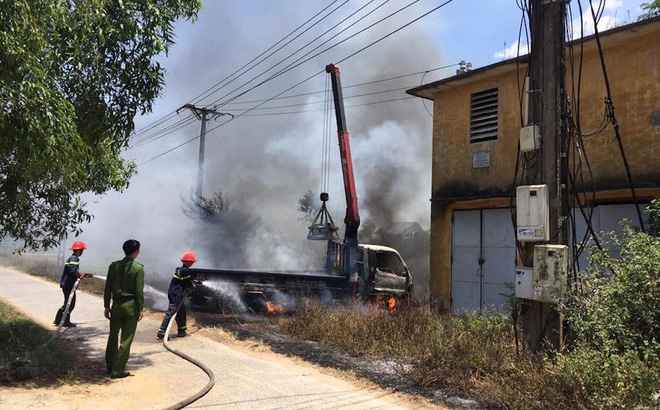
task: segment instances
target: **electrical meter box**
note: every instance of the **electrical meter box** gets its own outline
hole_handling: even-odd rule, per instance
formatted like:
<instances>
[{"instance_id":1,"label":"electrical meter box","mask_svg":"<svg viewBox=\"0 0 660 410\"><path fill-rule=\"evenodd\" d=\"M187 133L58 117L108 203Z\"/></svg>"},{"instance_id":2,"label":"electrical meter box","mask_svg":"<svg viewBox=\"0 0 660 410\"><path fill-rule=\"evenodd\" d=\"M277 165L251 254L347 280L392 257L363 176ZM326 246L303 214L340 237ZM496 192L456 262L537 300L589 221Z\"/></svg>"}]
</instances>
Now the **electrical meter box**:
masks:
<instances>
[{"instance_id":1,"label":"electrical meter box","mask_svg":"<svg viewBox=\"0 0 660 410\"><path fill-rule=\"evenodd\" d=\"M543 302L558 303L564 296L566 287L569 262L568 246L564 245L534 245L534 255L532 299Z\"/></svg>"},{"instance_id":2,"label":"electrical meter box","mask_svg":"<svg viewBox=\"0 0 660 410\"><path fill-rule=\"evenodd\" d=\"M533 151L540 148L541 144L541 138L538 125L530 125L521 128L519 136L520 148L521 152L526 152Z\"/></svg>"},{"instance_id":3,"label":"electrical meter box","mask_svg":"<svg viewBox=\"0 0 660 410\"><path fill-rule=\"evenodd\" d=\"M547 185L530 185L528 186L518 186L516 190L516 198L517 240L525 242L545 242L549 241L549 206L548 189Z\"/></svg>"},{"instance_id":4,"label":"electrical meter box","mask_svg":"<svg viewBox=\"0 0 660 410\"><path fill-rule=\"evenodd\" d=\"M519 298L528 299L533 299L533 268L525 267L516 267L515 288L515 296Z\"/></svg>"}]
</instances>

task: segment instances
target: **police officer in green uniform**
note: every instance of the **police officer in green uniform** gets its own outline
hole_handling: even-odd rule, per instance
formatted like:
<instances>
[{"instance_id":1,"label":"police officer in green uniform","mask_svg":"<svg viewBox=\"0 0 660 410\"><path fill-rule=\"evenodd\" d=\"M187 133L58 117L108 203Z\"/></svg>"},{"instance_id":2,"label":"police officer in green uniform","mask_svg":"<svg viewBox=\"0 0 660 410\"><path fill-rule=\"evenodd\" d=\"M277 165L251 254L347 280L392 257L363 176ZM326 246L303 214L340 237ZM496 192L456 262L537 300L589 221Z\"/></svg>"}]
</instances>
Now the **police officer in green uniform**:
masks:
<instances>
[{"instance_id":1,"label":"police officer in green uniform","mask_svg":"<svg viewBox=\"0 0 660 410\"><path fill-rule=\"evenodd\" d=\"M126 256L122 260L113 262L109 267L104 292L105 317L110 320L110 331L106 351L106 364L108 373L112 379L128 377L131 373L125 372L125 367L129 357L130 347L134 338L138 322L142 319L144 302L144 267L139 263L135 262L140 250L140 243L136 240L130 239L123 244L123 250ZM118 341L121 329L120 345ZM112 308L109 306L112 299Z\"/></svg>"}]
</instances>

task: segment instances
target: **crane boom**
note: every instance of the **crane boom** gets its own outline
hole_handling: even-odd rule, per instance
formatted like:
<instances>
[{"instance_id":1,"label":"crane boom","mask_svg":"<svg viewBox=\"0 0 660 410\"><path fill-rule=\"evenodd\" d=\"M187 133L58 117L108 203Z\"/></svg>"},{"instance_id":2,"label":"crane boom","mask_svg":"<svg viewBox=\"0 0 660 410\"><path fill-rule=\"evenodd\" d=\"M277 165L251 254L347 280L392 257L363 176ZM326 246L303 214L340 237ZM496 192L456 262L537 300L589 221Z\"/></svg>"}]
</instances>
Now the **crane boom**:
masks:
<instances>
[{"instance_id":1,"label":"crane boom","mask_svg":"<svg viewBox=\"0 0 660 410\"><path fill-rule=\"evenodd\" d=\"M347 129L339 68L336 64L328 64L325 69L331 76L332 89L337 125L337 130L339 145L346 201L345 230L342 264L344 273L351 283L353 296L356 297L358 282L357 263L358 245L358 241L357 237L360 220L357 200L356 189L350 145L349 134Z\"/></svg>"},{"instance_id":2,"label":"crane boom","mask_svg":"<svg viewBox=\"0 0 660 410\"><path fill-rule=\"evenodd\" d=\"M349 134L347 128L343 100L339 67L335 64L328 64L325 70L331 77L334 104L337 124L337 129L344 184L346 203L346 215L344 220L346 227L345 234L345 238L357 239L357 235L360 222L357 200L356 189L350 145Z\"/></svg>"}]
</instances>

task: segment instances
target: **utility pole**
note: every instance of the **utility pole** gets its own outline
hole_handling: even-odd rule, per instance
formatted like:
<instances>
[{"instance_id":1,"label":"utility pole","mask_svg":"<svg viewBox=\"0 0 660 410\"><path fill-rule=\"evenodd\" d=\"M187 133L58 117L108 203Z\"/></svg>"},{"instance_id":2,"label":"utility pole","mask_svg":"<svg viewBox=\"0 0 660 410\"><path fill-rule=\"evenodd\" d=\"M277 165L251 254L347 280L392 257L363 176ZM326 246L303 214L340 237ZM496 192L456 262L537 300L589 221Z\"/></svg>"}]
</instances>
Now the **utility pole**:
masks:
<instances>
[{"instance_id":1,"label":"utility pole","mask_svg":"<svg viewBox=\"0 0 660 410\"><path fill-rule=\"evenodd\" d=\"M213 119L221 116L230 115L233 119L234 115L229 113L222 113L215 110L215 107L209 108L198 107L192 104L185 104L177 110L177 113L183 109L190 109L196 117L201 120L200 141L199 149L198 170L196 192L196 196L198 199L202 197L203 181L204 159L205 147L206 125L207 120Z\"/></svg>"},{"instance_id":2,"label":"utility pole","mask_svg":"<svg viewBox=\"0 0 660 410\"><path fill-rule=\"evenodd\" d=\"M565 36L566 0L531 0L531 16L530 20L531 42L529 91L530 124L538 124L541 137L541 148L532 153L526 154L531 168L527 170L527 184L544 184L548 186L550 225L549 223L550 244L568 244L568 208L566 199L567 173L567 135L564 116L566 105L565 76ZM544 344L544 337L555 347L560 347L562 335L561 321L554 304L526 300L522 314L523 332L523 339L532 350L538 350ZM534 243L527 242L524 247L523 260L524 266L533 266Z\"/></svg>"}]
</instances>

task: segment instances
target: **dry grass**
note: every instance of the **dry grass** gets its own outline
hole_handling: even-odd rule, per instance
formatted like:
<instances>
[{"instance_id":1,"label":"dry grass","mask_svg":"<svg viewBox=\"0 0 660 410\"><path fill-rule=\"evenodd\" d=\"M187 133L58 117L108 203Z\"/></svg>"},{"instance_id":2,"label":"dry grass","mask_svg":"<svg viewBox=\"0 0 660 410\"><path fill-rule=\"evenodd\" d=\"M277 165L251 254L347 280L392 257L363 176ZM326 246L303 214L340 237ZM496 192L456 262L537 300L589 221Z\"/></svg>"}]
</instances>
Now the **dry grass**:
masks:
<instances>
[{"instance_id":1,"label":"dry grass","mask_svg":"<svg viewBox=\"0 0 660 410\"><path fill-rule=\"evenodd\" d=\"M0 384L12 384L17 382L17 365L26 366L38 369L37 378L29 381L46 384L69 381L75 379L78 363L75 353L56 340L49 345L47 349L37 350L51 335L50 331L21 313L10 305L0 300Z\"/></svg>"},{"instance_id":2,"label":"dry grass","mask_svg":"<svg viewBox=\"0 0 660 410\"><path fill-rule=\"evenodd\" d=\"M22 271L34 276L42 277L50 281L58 283L60 282L63 270L63 266L57 264L52 260L42 256L34 255L24 255L20 256L8 254L10 255L0 255L0 262L8 266L14 267ZM93 278L84 278L79 285L78 289L95 294L103 294L105 282L103 279Z\"/></svg>"},{"instance_id":3,"label":"dry grass","mask_svg":"<svg viewBox=\"0 0 660 410\"><path fill-rule=\"evenodd\" d=\"M279 322L280 327L295 338L306 340L314 340L358 356L398 359L407 375L420 385L475 399L487 405L511 409L571 409L584 407L584 402L576 393L570 380L553 373L542 359L527 353L516 354L512 325L506 317L473 315L465 317L437 314L427 307L417 306L404 306L395 314L359 305L342 308L326 308L307 301L297 316Z\"/></svg>"}]
</instances>

